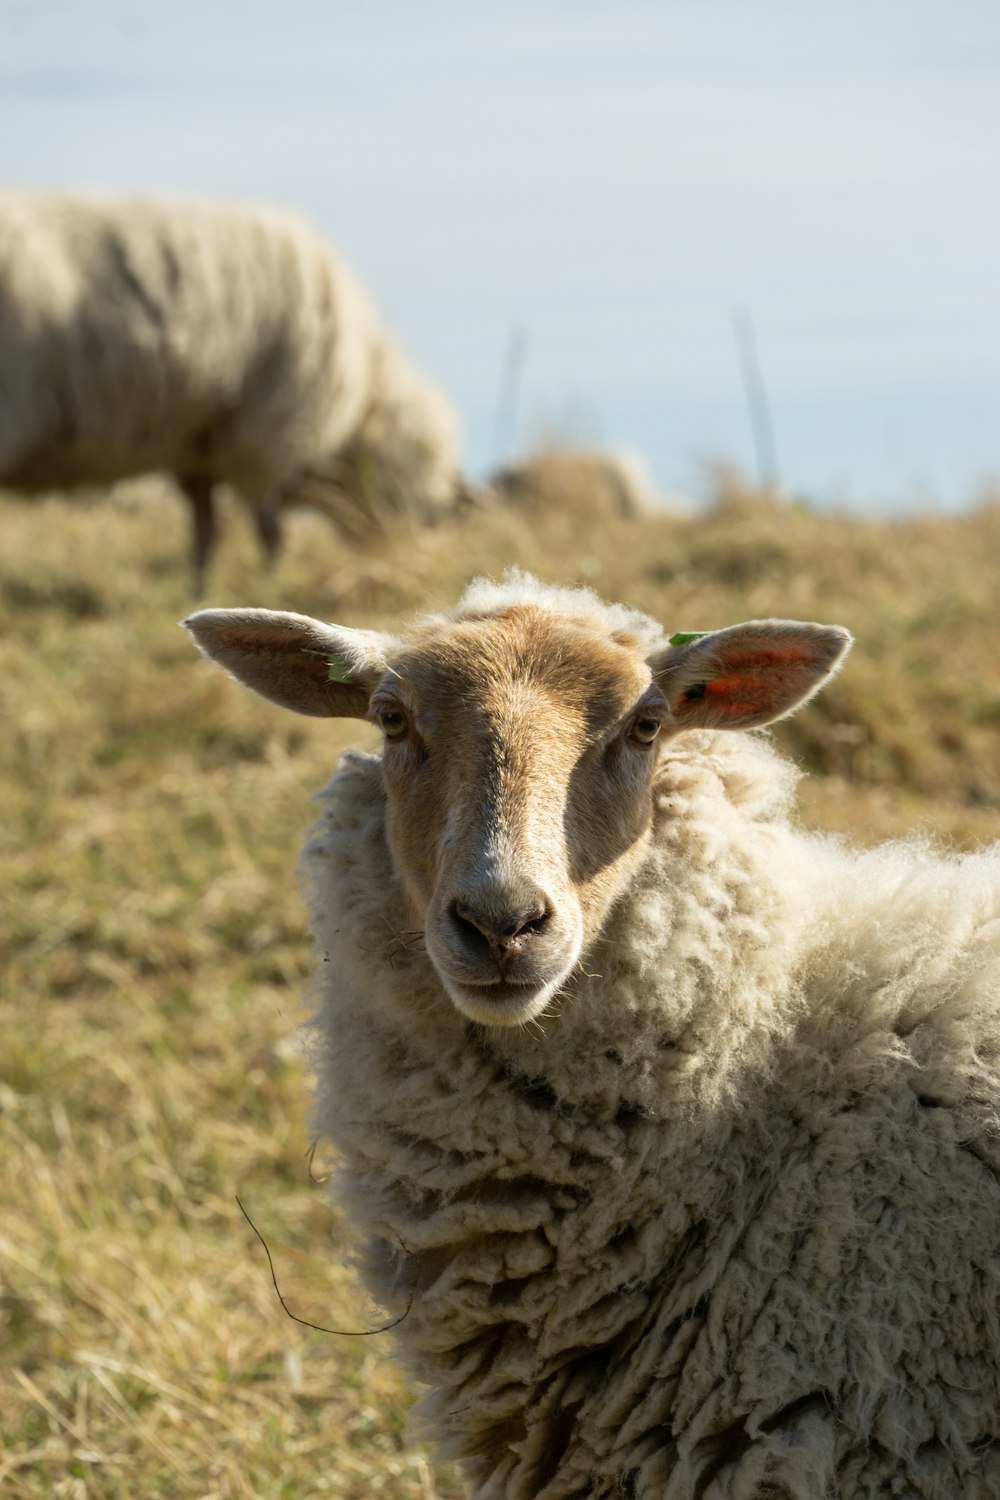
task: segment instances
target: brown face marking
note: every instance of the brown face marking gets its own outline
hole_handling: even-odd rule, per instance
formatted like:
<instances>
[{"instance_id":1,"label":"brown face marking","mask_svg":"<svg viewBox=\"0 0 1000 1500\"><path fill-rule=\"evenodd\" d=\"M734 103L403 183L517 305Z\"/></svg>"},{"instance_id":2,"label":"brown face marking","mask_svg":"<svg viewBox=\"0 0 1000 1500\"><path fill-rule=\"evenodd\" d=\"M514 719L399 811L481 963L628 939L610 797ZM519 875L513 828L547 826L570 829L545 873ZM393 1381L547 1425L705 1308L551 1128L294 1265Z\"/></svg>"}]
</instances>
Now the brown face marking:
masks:
<instances>
[{"instance_id":1,"label":"brown face marking","mask_svg":"<svg viewBox=\"0 0 1000 1500\"><path fill-rule=\"evenodd\" d=\"M390 672L375 695L374 707L397 700L410 718L406 741L386 745L387 827L394 854L427 932L429 949L457 1004L477 1018L509 1019L540 995L542 1007L574 967L585 942L596 934L649 821L652 752L626 735L636 706L651 698L645 714L657 713L649 668L637 653L597 630L568 622L531 606L517 606L490 618L429 627L392 661Z\"/></svg>"}]
</instances>

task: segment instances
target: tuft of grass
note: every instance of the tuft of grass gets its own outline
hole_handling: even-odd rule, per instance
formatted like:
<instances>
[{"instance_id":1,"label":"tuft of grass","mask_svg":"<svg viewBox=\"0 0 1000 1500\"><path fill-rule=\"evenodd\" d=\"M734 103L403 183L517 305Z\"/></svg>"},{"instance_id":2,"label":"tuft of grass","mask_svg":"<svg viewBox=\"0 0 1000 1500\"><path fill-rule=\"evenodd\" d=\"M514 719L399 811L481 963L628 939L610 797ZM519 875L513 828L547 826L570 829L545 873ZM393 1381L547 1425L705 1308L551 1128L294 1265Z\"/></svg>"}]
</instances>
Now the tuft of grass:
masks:
<instances>
[{"instance_id":1,"label":"tuft of grass","mask_svg":"<svg viewBox=\"0 0 1000 1500\"><path fill-rule=\"evenodd\" d=\"M127 504L0 500L0 717L0 860L5 870L0 935L0 1493L12 1500L255 1497L446 1500L464 1491L406 1435L407 1393L392 1364L391 1338L337 1339L290 1321L278 1305L262 1250L235 1203L237 1192L271 1247L284 1296L302 1318L360 1331L381 1321L350 1279L350 1239L310 1174L306 1071L295 1036L310 959L294 871L314 792L346 745L373 742L363 726L291 718L237 690L196 657L176 622L187 610L187 513L155 484L130 490ZM858 635L856 651L828 693L775 733L817 775L804 786L803 817L869 839L921 826L961 845L1000 833L1000 692L999 503L988 499L967 514L872 521L767 499L728 474L706 514L631 521L558 495L429 531L405 527L365 555L347 548L315 517L294 517L286 557L265 575L241 515L231 514L208 602L293 608L355 625L385 625L454 599L472 575L522 564L558 582L583 582L654 612L671 630L708 628L771 614L840 621Z\"/></svg>"}]
</instances>

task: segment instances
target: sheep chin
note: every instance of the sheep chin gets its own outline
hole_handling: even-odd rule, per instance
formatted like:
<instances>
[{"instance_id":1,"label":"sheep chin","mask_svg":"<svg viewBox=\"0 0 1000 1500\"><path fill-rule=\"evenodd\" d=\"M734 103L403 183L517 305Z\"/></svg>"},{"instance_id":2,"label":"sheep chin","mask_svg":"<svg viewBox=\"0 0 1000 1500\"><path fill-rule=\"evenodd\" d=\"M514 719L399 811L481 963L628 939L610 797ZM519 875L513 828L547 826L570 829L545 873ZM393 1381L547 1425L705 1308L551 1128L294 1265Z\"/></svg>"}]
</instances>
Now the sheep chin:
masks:
<instances>
[{"instance_id":1,"label":"sheep chin","mask_svg":"<svg viewBox=\"0 0 1000 1500\"><path fill-rule=\"evenodd\" d=\"M458 1011L464 1016L482 1025L496 1027L522 1026L541 1016L554 996L567 979L568 969L542 985L497 983L476 985L459 983L439 971L439 975L446 992Z\"/></svg>"}]
</instances>

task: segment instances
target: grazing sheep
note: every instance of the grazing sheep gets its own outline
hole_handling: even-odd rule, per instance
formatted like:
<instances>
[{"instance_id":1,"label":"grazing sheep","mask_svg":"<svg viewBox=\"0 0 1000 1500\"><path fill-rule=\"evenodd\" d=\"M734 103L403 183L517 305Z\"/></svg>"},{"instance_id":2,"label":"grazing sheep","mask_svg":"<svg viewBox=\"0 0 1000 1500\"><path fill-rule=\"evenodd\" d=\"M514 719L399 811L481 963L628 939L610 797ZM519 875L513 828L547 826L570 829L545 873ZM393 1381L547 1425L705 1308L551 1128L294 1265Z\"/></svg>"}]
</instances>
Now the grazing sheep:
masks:
<instances>
[{"instance_id":1,"label":"grazing sheep","mask_svg":"<svg viewBox=\"0 0 1000 1500\"><path fill-rule=\"evenodd\" d=\"M489 487L505 501L539 507L560 506L637 519L668 513L666 504L657 497L653 480L644 458L632 450L594 450L552 446L498 470L488 481Z\"/></svg>"},{"instance_id":2,"label":"grazing sheep","mask_svg":"<svg viewBox=\"0 0 1000 1500\"><path fill-rule=\"evenodd\" d=\"M850 643L843 629L771 619L669 643L646 616L521 577L474 585L455 609L393 637L265 611L204 611L187 621L201 649L258 693L304 714L370 717L385 735L382 755L347 755L331 781L306 857L313 923L322 958L317 985L318 1125L339 1147L341 1198L365 1246L361 1265L372 1295L402 1318L395 1335L410 1372L429 1388L422 1411L443 1453L462 1459L479 1500L630 1496L640 1500L987 1500L1000 1494L1000 850L951 859L902 844L859 853L794 828L786 815L795 773L751 730L793 711L832 674Z\"/></svg>"},{"instance_id":3,"label":"grazing sheep","mask_svg":"<svg viewBox=\"0 0 1000 1500\"><path fill-rule=\"evenodd\" d=\"M200 588L217 533L212 492L219 481L229 482L249 506L268 554L280 546L279 513L282 504L316 503L353 535L365 535L402 509L428 519L459 499L457 419L445 396L415 372L381 327L367 296L342 262L304 222L271 208L151 199L9 192L0 193L0 482L23 492L105 483L154 470L170 471L187 495L193 510L196 585Z\"/></svg>"}]
</instances>

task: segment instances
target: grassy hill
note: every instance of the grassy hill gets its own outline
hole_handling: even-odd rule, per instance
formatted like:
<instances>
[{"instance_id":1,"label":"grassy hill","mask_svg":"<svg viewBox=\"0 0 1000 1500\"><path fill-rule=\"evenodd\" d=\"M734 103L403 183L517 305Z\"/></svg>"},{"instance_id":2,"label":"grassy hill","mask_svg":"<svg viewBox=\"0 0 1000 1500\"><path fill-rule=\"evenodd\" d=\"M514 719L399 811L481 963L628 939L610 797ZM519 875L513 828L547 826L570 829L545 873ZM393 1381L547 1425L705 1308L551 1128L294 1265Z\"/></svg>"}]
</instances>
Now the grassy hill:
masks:
<instances>
[{"instance_id":1,"label":"grassy hill","mask_svg":"<svg viewBox=\"0 0 1000 1500\"><path fill-rule=\"evenodd\" d=\"M408 1396L394 1370L389 1338L341 1338L291 1322L277 1301L261 1247L234 1200L237 1192L270 1245L284 1296L301 1318L343 1329L377 1328L379 1320L344 1270L351 1246L321 1194L322 1150L311 1157L296 1026L310 965L294 868L315 791L341 749L372 737L358 725L283 717L199 662L175 622L187 609L187 515L153 484L101 504L0 501L0 867L0 953L0 1493L12 1500L259 1497L425 1500L462 1494L455 1475L432 1469L403 1433ZM568 504L479 516L459 527L399 535L366 556L344 548L318 519L295 517L282 564L265 576L240 515L231 515L208 603L285 606L355 625L382 625L453 598L471 575L520 563L558 581L581 581L650 610L673 629L710 628L771 613L840 622L859 638L845 671L819 700L775 733L812 775L803 788L803 820L869 840L919 827L958 845L1000 835L1000 502L987 500L966 515L871 521L766 499L722 474L716 504L704 515L631 522Z\"/></svg>"}]
</instances>

